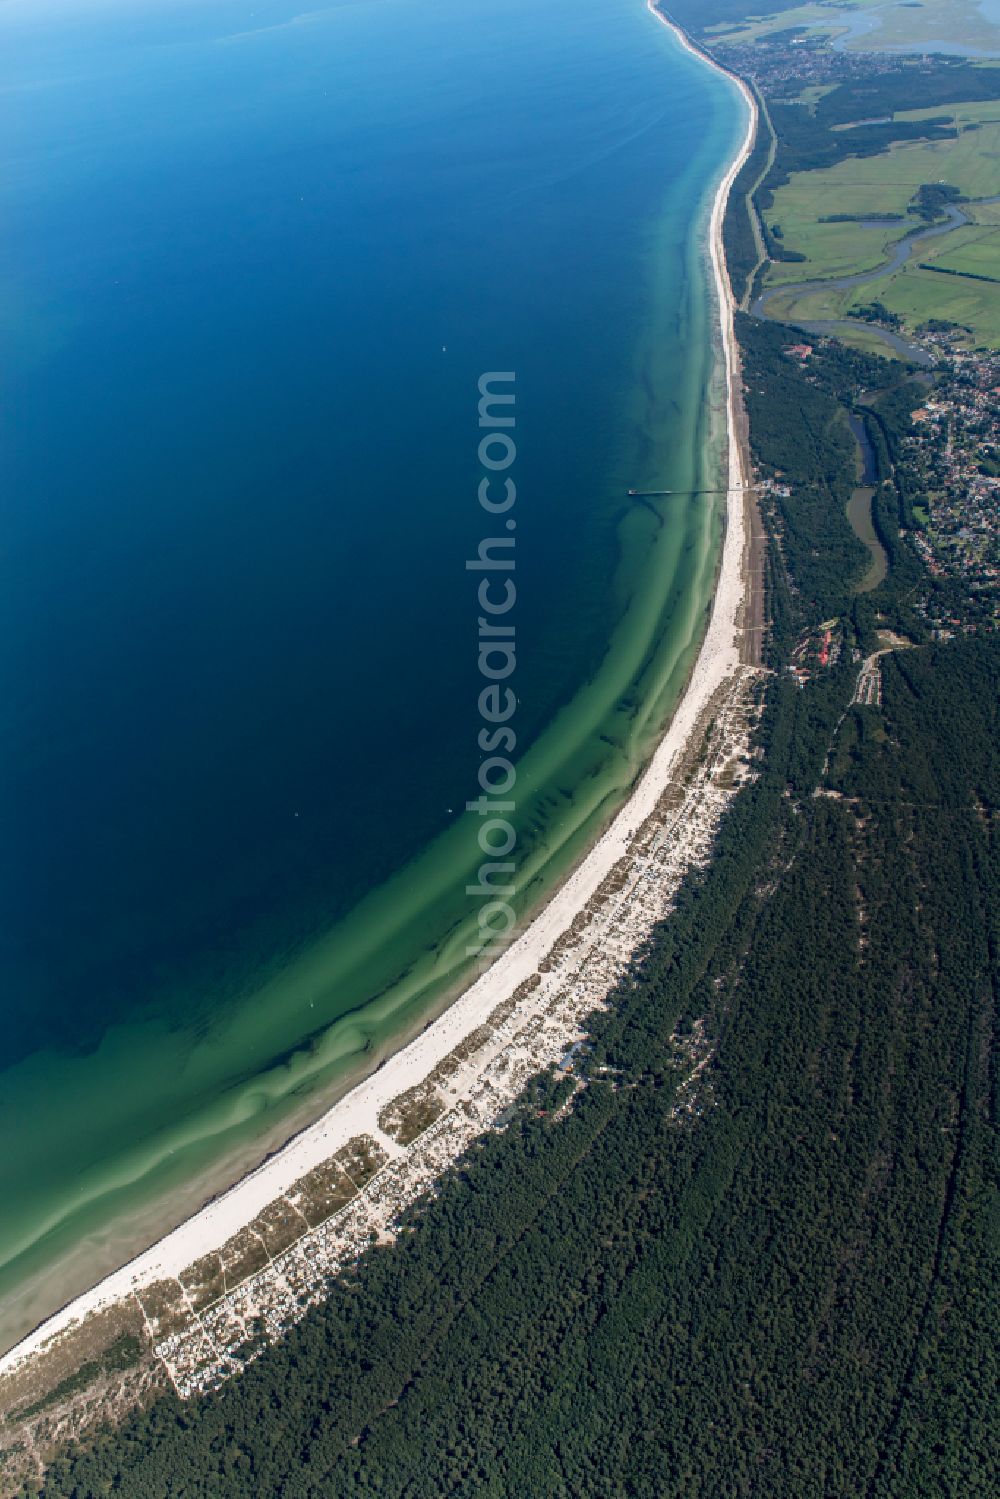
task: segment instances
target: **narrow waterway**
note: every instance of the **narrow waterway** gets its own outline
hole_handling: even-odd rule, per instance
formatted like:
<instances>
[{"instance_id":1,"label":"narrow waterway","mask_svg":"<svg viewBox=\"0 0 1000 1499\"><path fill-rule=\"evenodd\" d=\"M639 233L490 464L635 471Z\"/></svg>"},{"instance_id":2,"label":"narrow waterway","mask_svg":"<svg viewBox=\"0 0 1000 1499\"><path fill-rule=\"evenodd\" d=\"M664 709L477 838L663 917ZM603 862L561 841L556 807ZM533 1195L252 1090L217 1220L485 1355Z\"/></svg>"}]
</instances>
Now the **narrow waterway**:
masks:
<instances>
[{"instance_id":1,"label":"narrow waterway","mask_svg":"<svg viewBox=\"0 0 1000 1499\"><path fill-rule=\"evenodd\" d=\"M875 530L873 516L873 502L876 488L877 474L875 455L862 416L852 412L849 417L850 428L857 447L859 485L853 492L847 508L847 517L853 531L868 549L870 556L868 569L856 587L856 592L870 592L884 580L888 570L888 558Z\"/></svg>"},{"instance_id":2,"label":"narrow waterway","mask_svg":"<svg viewBox=\"0 0 1000 1499\"><path fill-rule=\"evenodd\" d=\"M820 280L814 279L795 284L783 283L763 291L753 304L753 310L758 316L763 315L768 304L778 295L793 294L806 294L820 287L839 290L853 287L874 281L897 270L910 259L915 246L969 223L968 215L954 204L950 204L945 208L946 221L910 231L895 246L890 258L872 270L841 277ZM886 226L890 222L882 217L859 221L858 229L868 229Z\"/></svg>"},{"instance_id":3,"label":"narrow waterway","mask_svg":"<svg viewBox=\"0 0 1000 1499\"><path fill-rule=\"evenodd\" d=\"M911 257L916 246L970 223L969 215L958 205L950 204L945 208L945 221L910 231L896 244L890 257L875 269L837 278L812 280L796 283L776 285L763 290L751 305L751 313L760 319L768 316L767 307L777 296L806 295L821 289L842 290L873 282L900 269ZM820 319L806 322L794 319L795 325L818 335L835 335L860 329L877 338L903 358L923 367L930 367L934 360L925 350L889 329L857 319ZM888 225L892 221L880 218L859 221L859 228L872 228ZM980 200L984 203L997 202L997 197Z\"/></svg>"}]
</instances>

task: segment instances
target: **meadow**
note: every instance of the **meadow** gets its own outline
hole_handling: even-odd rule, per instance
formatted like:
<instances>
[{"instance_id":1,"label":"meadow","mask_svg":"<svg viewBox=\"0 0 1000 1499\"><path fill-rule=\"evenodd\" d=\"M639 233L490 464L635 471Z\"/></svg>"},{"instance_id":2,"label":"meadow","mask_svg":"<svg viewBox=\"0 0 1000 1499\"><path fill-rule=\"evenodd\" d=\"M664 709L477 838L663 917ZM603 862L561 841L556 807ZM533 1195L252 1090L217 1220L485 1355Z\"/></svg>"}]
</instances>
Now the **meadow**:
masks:
<instances>
[{"instance_id":1,"label":"meadow","mask_svg":"<svg viewBox=\"0 0 1000 1499\"><path fill-rule=\"evenodd\" d=\"M921 257L919 265L932 265L940 270L966 276L983 276L1000 281L1000 241L998 237L998 226L968 225L943 238L937 247L928 249Z\"/></svg>"},{"instance_id":2,"label":"meadow","mask_svg":"<svg viewBox=\"0 0 1000 1499\"><path fill-rule=\"evenodd\" d=\"M837 335L838 340L849 348L865 353L894 360L900 357L876 332L870 331L861 322L854 326L846 326L838 330Z\"/></svg>"},{"instance_id":3,"label":"meadow","mask_svg":"<svg viewBox=\"0 0 1000 1499\"><path fill-rule=\"evenodd\" d=\"M822 320L848 318L859 305L879 301L902 318L909 329L915 329L931 319L949 321L969 330L971 340L978 345L1000 347L1000 285L941 274L914 265L905 267L894 275L876 279L853 291L833 288L820 288L808 294L777 297L768 306L769 315L777 320L806 323ZM851 338L851 346L875 349L874 336L858 328L858 342Z\"/></svg>"},{"instance_id":4,"label":"meadow","mask_svg":"<svg viewBox=\"0 0 1000 1499\"><path fill-rule=\"evenodd\" d=\"M807 259L771 265L767 286L793 285L815 279L815 291L776 297L769 306L770 315L798 321L844 317L863 304L880 301L913 328L933 316L966 326L976 341L993 345L1000 340L1000 286L971 277L1000 278L1000 204L974 201L1000 194L1000 100L988 100L897 114L896 120L916 123L950 118L955 136L945 140L897 143L881 155L843 160L832 167L793 174L788 183L776 190L767 218L770 227L779 226L783 245ZM895 245L921 221L908 211L923 184L945 183L973 202L962 206L972 222L921 244L908 262L883 277L849 288L821 284L846 275L873 270L890 258ZM882 215L883 223L867 227L853 219L832 223L822 221L836 215Z\"/></svg>"},{"instance_id":5,"label":"meadow","mask_svg":"<svg viewBox=\"0 0 1000 1499\"><path fill-rule=\"evenodd\" d=\"M712 28L713 39L738 44L759 40L796 27L809 36L837 38L847 50L916 49L936 44L952 50L968 49L971 54L1000 50L1000 27L984 15L977 0L922 0L921 5L900 4L898 0L872 0L867 4L809 4L748 19L735 26L728 23Z\"/></svg>"},{"instance_id":6,"label":"meadow","mask_svg":"<svg viewBox=\"0 0 1000 1499\"><path fill-rule=\"evenodd\" d=\"M972 342L978 346L1000 347L1000 285L943 275L915 266L907 268L882 282L875 282L865 289L872 297L882 301L903 318L908 327L915 328L931 319L953 322L969 330Z\"/></svg>"},{"instance_id":7,"label":"meadow","mask_svg":"<svg viewBox=\"0 0 1000 1499\"><path fill-rule=\"evenodd\" d=\"M965 210L972 223L977 224L1000 226L1000 203L979 203L968 205Z\"/></svg>"},{"instance_id":8,"label":"meadow","mask_svg":"<svg viewBox=\"0 0 1000 1499\"><path fill-rule=\"evenodd\" d=\"M941 120L944 114L952 120L956 133L952 140L897 144L881 155L859 158L850 157L832 167L794 174L788 184L777 189L767 221L781 226L784 246L807 256L807 264L791 262L773 265L768 284L793 283L808 277L823 279L874 268L917 221L907 210L922 184L945 182L970 199L987 198L1000 192L1000 101L991 100L896 115L899 121ZM903 215L898 222L867 229L857 222L822 222L840 214L874 216Z\"/></svg>"}]
</instances>

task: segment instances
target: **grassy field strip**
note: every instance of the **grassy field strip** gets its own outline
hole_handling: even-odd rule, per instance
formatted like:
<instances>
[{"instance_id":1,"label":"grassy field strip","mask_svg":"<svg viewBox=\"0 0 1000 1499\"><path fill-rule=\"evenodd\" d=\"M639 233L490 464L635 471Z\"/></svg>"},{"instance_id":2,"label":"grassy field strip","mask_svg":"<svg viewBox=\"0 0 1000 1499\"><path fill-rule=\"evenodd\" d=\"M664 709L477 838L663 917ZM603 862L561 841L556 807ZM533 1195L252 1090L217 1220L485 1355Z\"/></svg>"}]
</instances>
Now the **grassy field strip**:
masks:
<instances>
[{"instance_id":1,"label":"grassy field strip","mask_svg":"<svg viewBox=\"0 0 1000 1499\"><path fill-rule=\"evenodd\" d=\"M917 247L911 260L892 273L858 287L843 289L819 284L844 275L873 270L890 257L899 241L921 222L906 210L924 183L946 182L972 200L1000 194L1000 102L992 100L904 112L897 118L916 122L949 116L955 123L956 135L945 141L899 143L880 156L847 159L830 168L794 174L789 183L777 190L767 221L780 227L785 246L807 256L805 262L775 263L768 273L767 286L790 286L814 278L817 287L804 294L775 297L769 314L798 322L847 317L858 307L878 300L903 319L911 330L934 316L966 326L977 342L994 345L1000 340L1000 285L969 277L1000 278L1000 203L969 204L971 222ZM858 222L824 223L820 220L833 214L903 215L898 221L865 228Z\"/></svg>"},{"instance_id":2,"label":"grassy field strip","mask_svg":"<svg viewBox=\"0 0 1000 1499\"><path fill-rule=\"evenodd\" d=\"M928 249L919 259L927 263L938 264L947 269L972 275L1000 276L1000 242L997 238L998 226L967 226L956 230Z\"/></svg>"},{"instance_id":3,"label":"grassy field strip","mask_svg":"<svg viewBox=\"0 0 1000 1499\"><path fill-rule=\"evenodd\" d=\"M976 344L1000 347L1000 285L942 275L910 265L890 277L881 278L866 284L854 292L825 289L801 296L776 297L768 306L769 317L795 323L847 317L856 305L879 300L903 318L911 330L932 318L950 321L970 329Z\"/></svg>"},{"instance_id":4,"label":"grassy field strip","mask_svg":"<svg viewBox=\"0 0 1000 1499\"><path fill-rule=\"evenodd\" d=\"M934 42L946 42L980 51L1000 51L1000 28L983 15L977 0L922 0L920 6L900 5L898 0L872 0L867 4L845 4L842 9L832 5L808 4L732 27L725 24L715 29L714 35L729 42L747 42L795 27L805 28L814 36L840 37L855 27L859 28L847 44L848 48L862 47L867 50L904 46L916 48ZM875 25L862 31L859 25L874 20Z\"/></svg>"},{"instance_id":5,"label":"grassy field strip","mask_svg":"<svg viewBox=\"0 0 1000 1499\"><path fill-rule=\"evenodd\" d=\"M1000 192L1000 122L984 123L974 131L963 131L953 140L923 144L907 143L893 146L887 154L863 159L851 158L830 168L796 174L787 185L778 189L767 219L780 225L786 246L808 256L805 263L777 263L768 277L771 285L801 281L805 276L820 279L874 268L892 246L919 222L906 210L921 184L945 181L971 199L990 197ZM866 229L857 223L821 223L823 217L840 213L872 215L898 213L906 216L898 224ZM982 108L997 113L995 102Z\"/></svg>"},{"instance_id":6,"label":"grassy field strip","mask_svg":"<svg viewBox=\"0 0 1000 1499\"><path fill-rule=\"evenodd\" d=\"M892 360L900 360L900 355L877 334L866 329L863 323L859 323L854 326L838 329L837 336L838 341L853 349Z\"/></svg>"},{"instance_id":7,"label":"grassy field strip","mask_svg":"<svg viewBox=\"0 0 1000 1499\"><path fill-rule=\"evenodd\" d=\"M1000 285L941 275L911 265L890 278L872 283L864 288L869 298L883 301L890 309L903 317L909 327L915 328L932 318L953 322L969 329L976 344L1000 347Z\"/></svg>"},{"instance_id":8,"label":"grassy field strip","mask_svg":"<svg viewBox=\"0 0 1000 1499\"><path fill-rule=\"evenodd\" d=\"M946 269L975 276L1000 277L1000 224L963 226L919 248L916 258L894 273L850 289L820 286L807 294L779 296L770 303L769 312L773 318L807 322L848 317L858 307L877 300L904 318L911 330L931 318L945 319L969 328L978 343L1000 345L1000 283L965 279L922 269L922 264L939 264Z\"/></svg>"},{"instance_id":9,"label":"grassy field strip","mask_svg":"<svg viewBox=\"0 0 1000 1499\"><path fill-rule=\"evenodd\" d=\"M805 209L797 206L794 214L787 212L784 204L777 204L767 215L768 223L781 226L785 245L807 256L806 262L773 262L767 277L767 287L798 283L811 278L823 280L875 269L891 255L894 246L914 224L913 219L892 227L865 228L855 222L823 224L804 218ZM823 205L822 194L816 194L821 213L854 212L870 212L866 206L851 210Z\"/></svg>"},{"instance_id":10,"label":"grassy field strip","mask_svg":"<svg viewBox=\"0 0 1000 1499\"><path fill-rule=\"evenodd\" d=\"M725 23L706 29L706 37L710 40L724 41L728 44L742 44L756 41L791 28L807 28L817 35L832 35L838 28L833 26L830 8L815 4L806 4L795 9L783 11L733 26Z\"/></svg>"}]
</instances>

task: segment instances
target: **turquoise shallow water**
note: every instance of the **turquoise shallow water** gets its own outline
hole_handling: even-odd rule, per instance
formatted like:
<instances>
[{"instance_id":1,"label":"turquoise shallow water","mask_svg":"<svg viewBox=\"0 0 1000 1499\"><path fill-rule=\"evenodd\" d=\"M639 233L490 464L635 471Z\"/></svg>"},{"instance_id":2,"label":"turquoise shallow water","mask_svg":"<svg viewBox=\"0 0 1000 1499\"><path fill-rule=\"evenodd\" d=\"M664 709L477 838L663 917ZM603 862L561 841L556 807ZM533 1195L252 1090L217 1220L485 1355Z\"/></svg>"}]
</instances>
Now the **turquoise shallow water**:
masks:
<instances>
[{"instance_id":1,"label":"turquoise shallow water","mask_svg":"<svg viewBox=\"0 0 1000 1499\"><path fill-rule=\"evenodd\" d=\"M7 1336L198 1196L191 1183L217 1179L418 1023L463 970L478 822L460 811L477 789L477 604L465 562L489 530L477 502L477 379L484 370L516 370L518 857L521 911L576 856L634 776L688 667L710 593L720 522L706 498L634 503L626 488L692 487L706 473L712 325L703 242L709 198L744 125L733 87L685 53L637 0L515 0L496 10L445 0L366 0L300 12L285 0L59 2L0 8L0 454L5 863L2 886L0 1330Z\"/></svg>"}]
</instances>

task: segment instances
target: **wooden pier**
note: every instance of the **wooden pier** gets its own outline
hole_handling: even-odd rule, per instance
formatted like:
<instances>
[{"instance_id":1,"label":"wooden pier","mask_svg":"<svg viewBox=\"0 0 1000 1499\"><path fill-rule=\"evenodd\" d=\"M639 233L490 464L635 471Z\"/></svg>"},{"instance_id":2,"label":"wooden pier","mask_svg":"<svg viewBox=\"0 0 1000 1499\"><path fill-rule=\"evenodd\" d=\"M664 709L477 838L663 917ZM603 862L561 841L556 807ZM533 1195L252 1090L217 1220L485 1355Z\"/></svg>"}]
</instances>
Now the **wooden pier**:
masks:
<instances>
[{"instance_id":1,"label":"wooden pier","mask_svg":"<svg viewBox=\"0 0 1000 1499\"><path fill-rule=\"evenodd\" d=\"M627 489L627 497L642 498L674 496L685 496L709 494L724 494L740 492L748 486L736 486L732 487L691 489L666 489L646 491L635 489Z\"/></svg>"}]
</instances>

